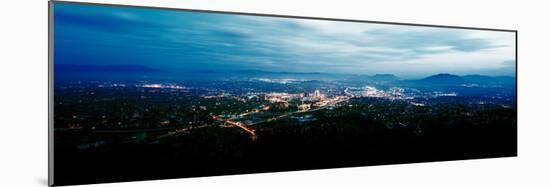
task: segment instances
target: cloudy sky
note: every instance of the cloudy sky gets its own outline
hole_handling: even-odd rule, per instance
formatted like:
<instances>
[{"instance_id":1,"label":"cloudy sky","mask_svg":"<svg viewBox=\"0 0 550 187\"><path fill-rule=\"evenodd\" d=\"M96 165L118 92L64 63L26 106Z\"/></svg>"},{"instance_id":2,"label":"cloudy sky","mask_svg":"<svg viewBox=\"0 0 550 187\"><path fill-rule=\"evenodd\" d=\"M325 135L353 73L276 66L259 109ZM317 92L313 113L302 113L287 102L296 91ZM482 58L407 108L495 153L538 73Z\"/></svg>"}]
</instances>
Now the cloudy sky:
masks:
<instances>
[{"instance_id":1,"label":"cloudy sky","mask_svg":"<svg viewBox=\"0 0 550 187\"><path fill-rule=\"evenodd\" d=\"M403 77L421 77L439 73L501 75L513 76L515 72L515 33L505 32L381 24L281 18L193 12L165 10L56 3L54 9L55 63L64 64L137 64L170 71L219 70L258 70L304 72L323 72L365 74L391 73Z\"/></svg>"}]
</instances>

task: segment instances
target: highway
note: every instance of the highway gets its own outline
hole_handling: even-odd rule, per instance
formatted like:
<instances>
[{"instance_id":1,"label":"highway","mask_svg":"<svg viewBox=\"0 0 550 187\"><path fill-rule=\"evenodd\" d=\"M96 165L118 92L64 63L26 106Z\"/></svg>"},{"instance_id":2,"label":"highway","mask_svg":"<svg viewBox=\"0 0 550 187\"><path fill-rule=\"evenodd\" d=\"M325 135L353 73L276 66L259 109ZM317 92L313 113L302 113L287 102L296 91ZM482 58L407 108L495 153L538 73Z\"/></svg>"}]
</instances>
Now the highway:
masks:
<instances>
[{"instance_id":1,"label":"highway","mask_svg":"<svg viewBox=\"0 0 550 187\"><path fill-rule=\"evenodd\" d=\"M242 122L234 121L231 119L225 120L215 115L214 114L213 119L219 121L223 123L228 123L228 124L236 126L242 129L246 132L250 134L254 137L256 137L256 135L255 130L252 129L245 126Z\"/></svg>"},{"instance_id":2,"label":"highway","mask_svg":"<svg viewBox=\"0 0 550 187\"><path fill-rule=\"evenodd\" d=\"M254 129L250 128L252 126L281 119L295 114L313 112L324 109L331 106L334 106L339 103L349 100L349 97L342 99L336 99L328 102L324 105L320 107L308 110L302 111L297 111L285 113L278 116L273 117L263 120L259 121L249 124L245 124L237 120L244 116L250 115L256 113L260 113L260 111L253 109L249 112L241 113L243 114L236 115L237 117L230 118L228 119L224 119L216 115L211 116L213 119L222 123L223 124L228 124L232 126L235 126L241 129L245 132L251 135L252 139L257 139L257 135ZM167 134L159 136L159 138L174 135L178 133L188 131L188 127L183 129L179 129L175 131L167 133ZM194 128L201 128L206 127L211 125L202 125Z\"/></svg>"},{"instance_id":3,"label":"highway","mask_svg":"<svg viewBox=\"0 0 550 187\"><path fill-rule=\"evenodd\" d=\"M274 121L282 118L290 116L294 114L303 113L313 112L324 109L330 106L334 106L339 103L342 102L349 100L349 98L344 99L335 101L330 104L325 105L318 108L302 111L296 111L287 113L274 117L264 120L258 121L247 126L251 126L263 123L268 122Z\"/></svg>"}]
</instances>

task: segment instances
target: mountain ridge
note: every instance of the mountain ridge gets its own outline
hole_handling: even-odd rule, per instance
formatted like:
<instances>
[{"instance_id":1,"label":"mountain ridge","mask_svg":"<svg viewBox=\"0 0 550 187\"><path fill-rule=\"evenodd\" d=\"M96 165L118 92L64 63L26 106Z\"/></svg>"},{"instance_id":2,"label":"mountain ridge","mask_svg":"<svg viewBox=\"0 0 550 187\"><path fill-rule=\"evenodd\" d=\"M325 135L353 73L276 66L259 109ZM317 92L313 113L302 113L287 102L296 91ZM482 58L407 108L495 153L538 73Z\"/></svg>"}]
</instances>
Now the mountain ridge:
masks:
<instances>
[{"instance_id":1,"label":"mountain ridge","mask_svg":"<svg viewBox=\"0 0 550 187\"><path fill-rule=\"evenodd\" d=\"M163 70L152 68L146 66L134 64L126 64L104 65L98 65L78 64L55 64L54 66L54 70L60 72L164 72Z\"/></svg>"}]
</instances>

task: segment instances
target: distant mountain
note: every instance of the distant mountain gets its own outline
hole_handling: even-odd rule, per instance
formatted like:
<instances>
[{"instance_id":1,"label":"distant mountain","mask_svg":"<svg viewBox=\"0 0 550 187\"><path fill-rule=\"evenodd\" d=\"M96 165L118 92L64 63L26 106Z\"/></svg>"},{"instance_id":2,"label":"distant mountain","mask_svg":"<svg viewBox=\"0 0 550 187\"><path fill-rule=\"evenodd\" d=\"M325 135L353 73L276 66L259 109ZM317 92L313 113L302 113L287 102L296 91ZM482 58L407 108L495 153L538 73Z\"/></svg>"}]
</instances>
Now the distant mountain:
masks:
<instances>
[{"instance_id":1,"label":"distant mountain","mask_svg":"<svg viewBox=\"0 0 550 187\"><path fill-rule=\"evenodd\" d=\"M370 80L375 81L380 81L387 82L400 80L398 79L400 78L392 74L377 74L375 75L370 77Z\"/></svg>"},{"instance_id":2,"label":"distant mountain","mask_svg":"<svg viewBox=\"0 0 550 187\"><path fill-rule=\"evenodd\" d=\"M425 78L414 80L410 80L402 81L404 84L420 86L456 86L464 84L469 84L490 85L504 85L502 84L510 85L515 83L515 78L506 76L497 76L475 75L469 75L461 76L445 73L441 73L443 74L438 74L430 76Z\"/></svg>"},{"instance_id":3,"label":"distant mountain","mask_svg":"<svg viewBox=\"0 0 550 187\"><path fill-rule=\"evenodd\" d=\"M256 74L289 74L306 75L316 75L325 74L327 73L317 72L291 72L281 71L283 72L272 71L254 70L241 70L237 72L239 73Z\"/></svg>"},{"instance_id":4,"label":"distant mountain","mask_svg":"<svg viewBox=\"0 0 550 187\"><path fill-rule=\"evenodd\" d=\"M513 83L515 82L515 78L514 77L506 76L495 76L475 75L467 75L462 77L468 82L471 83L482 83L480 84L489 83Z\"/></svg>"},{"instance_id":5,"label":"distant mountain","mask_svg":"<svg viewBox=\"0 0 550 187\"><path fill-rule=\"evenodd\" d=\"M448 85L461 84L466 83L466 82L465 78L461 77L461 76L443 73L441 74L434 75L418 80L418 82L433 84Z\"/></svg>"},{"instance_id":6,"label":"distant mountain","mask_svg":"<svg viewBox=\"0 0 550 187\"><path fill-rule=\"evenodd\" d=\"M107 65L95 65L73 64L56 64L55 63L54 68L56 72L162 72L162 70L152 68L145 66L133 64L129 64Z\"/></svg>"},{"instance_id":7,"label":"distant mountain","mask_svg":"<svg viewBox=\"0 0 550 187\"><path fill-rule=\"evenodd\" d=\"M227 77L252 78L291 78L305 80L342 80L363 81L381 83L386 83L396 81L401 79L393 74L380 74L370 75L352 74L338 73L316 72L300 72L278 71L270 71L249 69L247 70L228 71L218 70L199 70L188 72L191 73L203 73L218 74L222 74Z\"/></svg>"},{"instance_id":8,"label":"distant mountain","mask_svg":"<svg viewBox=\"0 0 550 187\"><path fill-rule=\"evenodd\" d=\"M462 77L465 77L463 78L469 81L470 82L495 82L496 80L496 78L488 76L480 75L467 75Z\"/></svg>"}]
</instances>

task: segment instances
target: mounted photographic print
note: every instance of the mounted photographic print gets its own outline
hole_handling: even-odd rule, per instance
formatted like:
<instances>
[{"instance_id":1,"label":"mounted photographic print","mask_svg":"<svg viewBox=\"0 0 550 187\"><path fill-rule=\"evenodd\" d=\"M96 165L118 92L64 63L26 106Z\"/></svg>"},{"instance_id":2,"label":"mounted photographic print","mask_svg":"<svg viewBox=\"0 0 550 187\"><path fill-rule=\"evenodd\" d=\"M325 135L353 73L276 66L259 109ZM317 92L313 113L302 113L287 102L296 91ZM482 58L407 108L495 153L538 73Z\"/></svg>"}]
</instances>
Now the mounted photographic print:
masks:
<instances>
[{"instance_id":1,"label":"mounted photographic print","mask_svg":"<svg viewBox=\"0 0 550 187\"><path fill-rule=\"evenodd\" d=\"M50 137L50 185L67 185L288 171L517 156L516 31L504 30L288 16L65 2L50 2Z\"/></svg>"}]
</instances>

